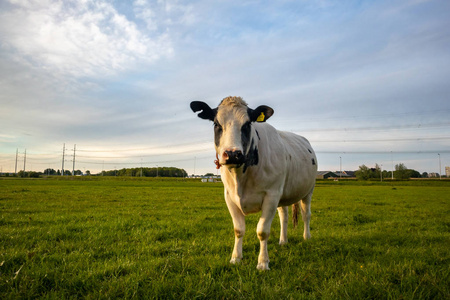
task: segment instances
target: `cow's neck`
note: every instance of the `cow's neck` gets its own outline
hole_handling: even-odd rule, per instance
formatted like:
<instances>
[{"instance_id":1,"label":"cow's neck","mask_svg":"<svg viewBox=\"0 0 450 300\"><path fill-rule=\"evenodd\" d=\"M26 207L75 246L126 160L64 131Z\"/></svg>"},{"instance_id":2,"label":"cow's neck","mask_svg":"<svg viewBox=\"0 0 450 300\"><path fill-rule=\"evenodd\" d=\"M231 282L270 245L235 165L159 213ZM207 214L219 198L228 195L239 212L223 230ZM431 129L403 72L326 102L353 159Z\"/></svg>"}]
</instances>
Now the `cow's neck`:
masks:
<instances>
[{"instance_id":1,"label":"cow's neck","mask_svg":"<svg viewBox=\"0 0 450 300\"><path fill-rule=\"evenodd\" d=\"M243 188L247 183L249 177L248 175L249 171L247 169L247 173L243 172L245 166L237 167L239 168L234 167L230 167L224 166L222 173L222 180L224 183L227 190L240 198L242 196Z\"/></svg>"}]
</instances>

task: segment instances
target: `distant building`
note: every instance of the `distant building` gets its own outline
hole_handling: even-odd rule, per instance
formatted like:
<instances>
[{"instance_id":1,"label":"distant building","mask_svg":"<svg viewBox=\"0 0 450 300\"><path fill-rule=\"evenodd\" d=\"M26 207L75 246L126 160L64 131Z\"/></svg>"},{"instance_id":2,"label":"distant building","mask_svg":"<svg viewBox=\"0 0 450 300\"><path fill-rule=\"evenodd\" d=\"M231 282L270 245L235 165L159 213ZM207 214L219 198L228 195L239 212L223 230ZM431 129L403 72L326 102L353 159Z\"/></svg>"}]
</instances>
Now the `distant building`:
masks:
<instances>
[{"instance_id":1,"label":"distant building","mask_svg":"<svg viewBox=\"0 0 450 300\"><path fill-rule=\"evenodd\" d=\"M341 171L343 172L337 171L334 172L330 171L318 171L316 177L316 179L320 179L337 178L348 178L355 177L355 171Z\"/></svg>"},{"instance_id":2,"label":"distant building","mask_svg":"<svg viewBox=\"0 0 450 300\"><path fill-rule=\"evenodd\" d=\"M434 173L428 173L428 177L430 178L434 178L439 177L439 174L437 173L432 172Z\"/></svg>"},{"instance_id":3,"label":"distant building","mask_svg":"<svg viewBox=\"0 0 450 300\"><path fill-rule=\"evenodd\" d=\"M201 177L201 179L202 177L201 182L207 183L205 182L219 182L221 181L221 177L220 175L218 176L205 176Z\"/></svg>"},{"instance_id":4,"label":"distant building","mask_svg":"<svg viewBox=\"0 0 450 300\"><path fill-rule=\"evenodd\" d=\"M445 170L446 177L450 177L450 168L448 165L447 167L446 165Z\"/></svg>"},{"instance_id":5,"label":"distant building","mask_svg":"<svg viewBox=\"0 0 450 300\"><path fill-rule=\"evenodd\" d=\"M339 176L334 172L328 171L327 171L318 171L316 177L316 179L322 179L335 178Z\"/></svg>"},{"instance_id":6,"label":"distant building","mask_svg":"<svg viewBox=\"0 0 450 300\"><path fill-rule=\"evenodd\" d=\"M356 171L342 171L342 176L340 177L347 177L345 178L352 177L356 177L355 172ZM339 176L340 172L338 171L334 172Z\"/></svg>"}]
</instances>

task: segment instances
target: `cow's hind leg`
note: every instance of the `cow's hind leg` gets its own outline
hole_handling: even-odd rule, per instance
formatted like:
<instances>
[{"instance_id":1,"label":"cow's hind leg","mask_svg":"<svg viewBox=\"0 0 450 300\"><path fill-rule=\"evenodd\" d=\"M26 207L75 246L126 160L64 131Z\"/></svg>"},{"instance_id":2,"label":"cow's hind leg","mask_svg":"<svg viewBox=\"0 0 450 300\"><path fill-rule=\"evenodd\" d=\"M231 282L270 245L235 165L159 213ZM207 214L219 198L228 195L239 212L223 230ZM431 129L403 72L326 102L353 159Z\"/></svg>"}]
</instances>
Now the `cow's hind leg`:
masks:
<instances>
[{"instance_id":1,"label":"cow's hind leg","mask_svg":"<svg viewBox=\"0 0 450 300\"><path fill-rule=\"evenodd\" d=\"M304 223L304 232L303 236L305 240L309 239L311 238L310 229L311 207L310 209L312 194L312 190L306 197L301 200L301 209L302 219Z\"/></svg>"},{"instance_id":2,"label":"cow's hind leg","mask_svg":"<svg viewBox=\"0 0 450 300\"><path fill-rule=\"evenodd\" d=\"M282 245L286 244L288 241L287 237L288 221L288 206L284 206L286 207L278 207L278 212L280 219L281 230L280 231L280 237L279 244Z\"/></svg>"}]
</instances>

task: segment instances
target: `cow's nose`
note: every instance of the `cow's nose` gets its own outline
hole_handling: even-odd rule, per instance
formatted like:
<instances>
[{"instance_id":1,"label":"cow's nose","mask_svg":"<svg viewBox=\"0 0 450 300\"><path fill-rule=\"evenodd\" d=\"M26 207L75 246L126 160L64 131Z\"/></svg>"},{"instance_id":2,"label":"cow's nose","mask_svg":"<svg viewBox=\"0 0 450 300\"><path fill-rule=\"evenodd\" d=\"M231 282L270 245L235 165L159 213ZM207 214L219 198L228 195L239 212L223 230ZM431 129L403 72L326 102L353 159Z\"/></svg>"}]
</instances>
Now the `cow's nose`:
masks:
<instances>
[{"instance_id":1,"label":"cow's nose","mask_svg":"<svg viewBox=\"0 0 450 300\"><path fill-rule=\"evenodd\" d=\"M232 151L226 150L228 151L224 151L223 157L225 161L225 164L242 164L243 162L244 155L243 155L242 151L238 150Z\"/></svg>"}]
</instances>

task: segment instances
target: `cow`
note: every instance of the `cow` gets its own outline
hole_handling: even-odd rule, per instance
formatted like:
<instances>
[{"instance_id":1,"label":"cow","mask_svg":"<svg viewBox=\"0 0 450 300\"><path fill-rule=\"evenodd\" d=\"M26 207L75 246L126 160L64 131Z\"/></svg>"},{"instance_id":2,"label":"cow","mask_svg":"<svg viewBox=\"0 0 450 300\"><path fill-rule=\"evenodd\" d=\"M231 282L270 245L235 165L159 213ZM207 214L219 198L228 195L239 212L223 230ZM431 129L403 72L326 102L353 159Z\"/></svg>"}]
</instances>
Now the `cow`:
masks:
<instances>
[{"instance_id":1,"label":"cow","mask_svg":"<svg viewBox=\"0 0 450 300\"><path fill-rule=\"evenodd\" d=\"M190 106L194 113L199 112L198 117L214 122L214 141L217 159L216 164L221 170L221 176L224 186L224 194L226 203L233 220L235 241L230 263L235 264L239 263L243 257L242 252L242 246L245 229L245 215L262 211L257 227L257 235L260 241L260 251L258 259L257 270L269 270L269 259L267 245L272 222L277 210L280 218L281 228L279 244L287 244L288 209L293 204L294 222L300 205L304 228L303 236L305 240L310 238L310 222L311 212L310 205L315 183L315 179L317 171L317 158L308 140L296 134L277 130L266 122L275 113L271 107L264 105L251 109L241 97L230 97L222 100L217 108L212 109L209 105L201 101L192 101Z\"/></svg>"}]
</instances>

